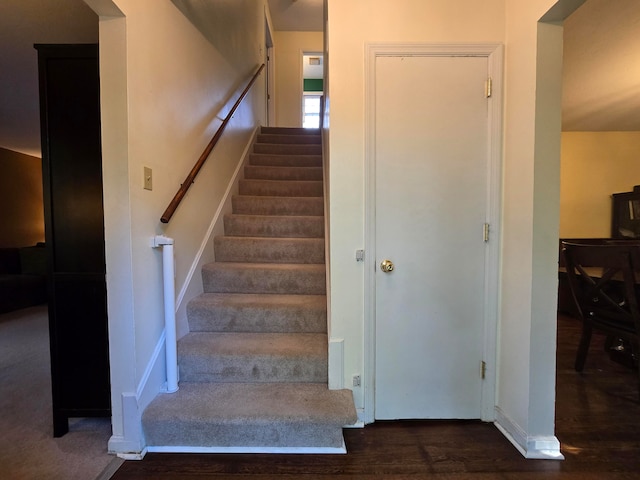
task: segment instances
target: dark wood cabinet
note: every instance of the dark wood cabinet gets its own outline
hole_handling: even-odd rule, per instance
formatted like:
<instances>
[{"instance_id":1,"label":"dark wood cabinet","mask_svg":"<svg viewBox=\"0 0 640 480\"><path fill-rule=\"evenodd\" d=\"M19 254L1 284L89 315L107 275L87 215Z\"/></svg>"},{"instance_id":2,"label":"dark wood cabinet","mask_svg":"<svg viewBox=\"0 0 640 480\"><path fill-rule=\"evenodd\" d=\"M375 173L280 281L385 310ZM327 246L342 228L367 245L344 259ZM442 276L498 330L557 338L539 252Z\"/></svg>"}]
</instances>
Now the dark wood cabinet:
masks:
<instances>
[{"instance_id":1,"label":"dark wood cabinet","mask_svg":"<svg viewBox=\"0 0 640 480\"><path fill-rule=\"evenodd\" d=\"M633 239L640 239L640 186L635 186L632 192L617 193L612 195L612 237L618 239L624 238Z\"/></svg>"},{"instance_id":2,"label":"dark wood cabinet","mask_svg":"<svg viewBox=\"0 0 640 480\"><path fill-rule=\"evenodd\" d=\"M54 437L64 435L68 430L68 419L72 417L111 416L106 293L99 84L98 45L49 45L37 44L39 73L46 247L53 406Z\"/></svg>"}]
</instances>

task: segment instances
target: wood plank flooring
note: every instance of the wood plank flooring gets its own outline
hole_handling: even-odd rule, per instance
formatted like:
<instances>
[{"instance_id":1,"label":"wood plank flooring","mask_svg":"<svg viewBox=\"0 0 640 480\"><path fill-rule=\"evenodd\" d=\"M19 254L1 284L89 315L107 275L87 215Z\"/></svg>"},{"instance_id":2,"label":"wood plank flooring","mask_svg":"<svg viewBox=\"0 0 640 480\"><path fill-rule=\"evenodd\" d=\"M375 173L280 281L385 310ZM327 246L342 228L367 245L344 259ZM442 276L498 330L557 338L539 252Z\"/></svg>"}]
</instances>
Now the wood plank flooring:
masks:
<instances>
[{"instance_id":1,"label":"wood plank flooring","mask_svg":"<svg viewBox=\"0 0 640 480\"><path fill-rule=\"evenodd\" d=\"M565 461L525 460L492 424L470 421L430 421L378 422L363 429L345 430L348 455L235 455L147 454L143 461L126 461L112 478L118 480L160 479L165 480L243 479L264 480L287 478L316 479L411 479L420 478L453 480L532 479L590 480L611 479L640 479L640 405L638 401L637 378L634 372L610 360L603 350L603 337L595 336L584 372L580 375L572 369L579 333L578 320L561 315L558 320L558 347L556 433L561 442Z\"/></svg>"}]
</instances>

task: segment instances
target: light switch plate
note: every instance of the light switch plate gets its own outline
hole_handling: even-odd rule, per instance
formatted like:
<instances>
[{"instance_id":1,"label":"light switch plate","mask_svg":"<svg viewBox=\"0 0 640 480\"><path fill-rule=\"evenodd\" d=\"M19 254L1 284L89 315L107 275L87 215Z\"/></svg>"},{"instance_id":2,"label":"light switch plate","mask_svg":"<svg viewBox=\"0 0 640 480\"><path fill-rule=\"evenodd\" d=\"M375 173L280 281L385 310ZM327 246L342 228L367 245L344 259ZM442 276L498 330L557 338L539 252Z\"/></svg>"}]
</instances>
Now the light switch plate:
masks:
<instances>
[{"instance_id":1,"label":"light switch plate","mask_svg":"<svg viewBox=\"0 0 640 480\"><path fill-rule=\"evenodd\" d=\"M152 190L152 169L148 167L144 166L144 189L148 190Z\"/></svg>"}]
</instances>

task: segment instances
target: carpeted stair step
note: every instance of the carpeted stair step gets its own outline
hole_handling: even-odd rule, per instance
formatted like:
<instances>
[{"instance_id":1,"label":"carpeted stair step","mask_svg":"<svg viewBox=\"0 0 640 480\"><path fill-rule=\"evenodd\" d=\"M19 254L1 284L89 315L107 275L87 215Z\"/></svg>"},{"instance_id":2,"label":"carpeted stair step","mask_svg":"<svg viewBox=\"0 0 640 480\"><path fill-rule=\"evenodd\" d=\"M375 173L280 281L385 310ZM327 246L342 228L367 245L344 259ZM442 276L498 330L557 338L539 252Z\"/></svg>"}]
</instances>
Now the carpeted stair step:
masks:
<instances>
[{"instance_id":1,"label":"carpeted stair step","mask_svg":"<svg viewBox=\"0 0 640 480\"><path fill-rule=\"evenodd\" d=\"M348 390L328 391L328 353L322 150L320 130L262 127L239 185L239 195L232 196L232 213L224 216L224 235L214 237L215 262L204 265L201 269L204 293L191 300L187 306L189 332L178 341L179 389L176 393L158 395L144 411L142 421L147 448L151 451L200 452L256 452L345 453L342 427L357 422L352 392Z\"/></svg>"},{"instance_id":2,"label":"carpeted stair step","mask_svg":"<svg viewBox=\"0 0 640 480\"><path fill-rule=\"evenodd\" d=\"M253 383L282 382L318 383L327 382L327 335L322 333L236 333L190 332L178 341L178 353L180 376L181 381L190 382Z\"/></svg>"},{"instance_id":3,"label":"carpeted stair step","mask_svg":"<svg viewBox=\"0 0 640 480\"><path fill-rule=\"evenodd\" d=\"M247 165L244 169L244 179L276 180L301 180L322 181L323 177L323 172L321 167L307 167L291 166L287 167L273 166L265 166Z\"/></svg>"},{"instance_id":4,"label":"carpeted stair step","mask_svg":"<svg viewBox=\"0 0 640 480\"><path fill-rule=\"evenodd\" d=\"M186 307L190 332L214 332L317 333L326 333L327 300L325 295L280 295L258 294L230 294L204 293L191 300Z\"/></svg>"},{"instance_id":5,"label":"carpeted stair step","mask_svg":"<svg viewBox=\"0 0 640 480\"><path fill-rule=\"evenodd\" d=\"M237 237L225 235L214 237L214 249L216 262L280 263L292 264L296 263L317 264L324 263L324 240L320 238L280 238L258 237Z\"/></svg>"},{"instance_id":6,"label":"carpeted stair step","mask_svg":"<svg viewBox=\"0 0 640 480\"><path fill-rule=\"evenodd\" d=\"M294 155L322 155L322 146L319 144L264 144L256 143L254 146L254 153Z\"/></svg>"},{"instance_id":7,"label":"carpeted stair step","mask_svg":"<svg viewBox=\"0 0 640 480\"><path fill-rule=\"evenodd\" d=\"M264 196L234 195L232 198L232 209L234 214L264 215L322 216L324 212L324 202L323 197L280 197L276 196L270 197Z\"/></svg>"},{"instance_id":8,"label":"carpeted stair step","mask_svg":"<svg viewBox=\"0 0 640 480\"><path fill-rule=\"evenodd\" d=\"M275 196L298 197L321 197L323 194L323 185L322 181L297 181L275 180L243 180L239 180L239 194L253 196Z\"/></svg>"},{"instance_id":9,"label":"carpeted stair step","mask_svg":"<svg viewBox=\"0 0 640 480\"><path fill-rule=\"evenodd\" d=\"M260 236L271 237L306 238L324 238L324 217L320 216L291 216L279 215L275 216L267 215L248 215L228 214L224 216L224 230L227 235L238 236L247 236L256 237Z\"/></svg>"},{"instance_id":10,"label":"carpeted stair step","mask_svg":"<svg viewBox=\"0 0 640 480\"><path fill-rule=\"evenodd\" d=\"M272 134L295 135L321 135L321 131L319 128L313 129L314 128L292 127L272 127L262 126L260 132L260 133L265 134Z\"/></svg>"},{"instance_id":11,"label":"carpeted stair step","mask_svg":"<svg viewBox=\"0 0 640 480\"><path fill-rule=\"evenodd\" d=\"M326 448L328 452L345 452L341 426L355 423L357 419L351 390L328 390L326 384L213 384L184 382L176 393L158 395L144 412L142 420L146 441L149 446L200 447L204 450L209 446L213 452L217 448L233 447L236 452L272 452L281 449L292 452L299 448L318 449ZM174 451L194 450L176 448Z\"/></svg>"},{"instance_id":12,"label":"carpeted stair step","mask_svg":"<svg viewBox=\"0 0 640 480\"><path fill-rule=\"evenodd\" d=\"M283 155L273 154L263 154L251 153L248 164L257 166L304 167L322 167L322 155L295 155L287 154Z\"/></svg>"},{"instance_id":13,"label":"carpeted stair step","mask_svg":"<svg viewBox=\"0 0 640 480\"><path fill-rule=\"evenodd\" d=\"M320 135L308 134L273 133L269 134L261 133L257 135L257 143L264 144L321 144L322 139Z\"/></svg>"},{"instance_id":14,"label":"carpeted stair step","mask_svg":"<svg viewBox=\"0 0 640 480\"><path fill-rule=\"evenodd\" d=\"M211 293L240 293L326 295L326 289L325 264L283 264L214 262L206 264L202 267L202 275L204 292Z\"/></svg>"}]
</instances>

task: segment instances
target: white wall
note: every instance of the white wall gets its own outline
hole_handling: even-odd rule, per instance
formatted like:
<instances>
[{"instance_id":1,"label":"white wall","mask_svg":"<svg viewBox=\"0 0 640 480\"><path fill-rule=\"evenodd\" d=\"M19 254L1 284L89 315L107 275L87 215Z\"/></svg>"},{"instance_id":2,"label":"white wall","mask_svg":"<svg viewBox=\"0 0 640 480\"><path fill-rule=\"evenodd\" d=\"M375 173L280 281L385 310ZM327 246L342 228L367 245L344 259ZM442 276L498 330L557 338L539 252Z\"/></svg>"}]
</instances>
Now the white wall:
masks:
<instances>
[{"instance_id":1,"label":"white wall","mask_svg":"<svg viewBox=\"0 0 640 480\"><path fill-rule=\"evenodd\" d=\"M274 37L275 85L276 126L293 127L302 127L302 99L303 87L302 54L306 52L323 52L323 32L276 31Z\"/></svg>"},{"instance_id":2,"label":"white wall","mask_svg":"<svg viewBox=\"0 0 640 480\"><path fill-rule=\"evenodd\" d=\"M160 216L243 88L264 58L264 2L238 2L235 9L221 11L217 19L220 27L230 29L219 33L230 38L242 29L243 41L213 45L200 33L170 0L86 0L101 15L100 23L103 135L103 160L109 320L112 379L113 426L112 450L122 452L138 452L143 445L140 433L140 415L143 408L161 388L164 381L162 262L161 251L149 247L152 236L163 234L175 239L176 293L187 292L178 308L180 313L191 296L202 291L199 264L213 259L212 239L208 236L216 210L222 201L245 147L264 114L264 74L229 123L223 139L213 153L168 225L159 223ZM153 191L143 190L143 166L153 169ZM185 330L183 317L179 329Z\"/></svg>"},{"instance_id":3,"label":"white wall","mask_svg":"<svg viewBox=\"0 0 640 480\"><path fill-rule=\"evenodd\" d=\"M329 0L328 4L329 28L328 38L330 83L327 91L330 104L330 149L331 171L330 177L331 259L331 336L345 339L345 385L350 385L351 374L364 373L363 343L364 311L364 278L363 263L355 263L355 251L365 246L364 204L365 150L365 46L369 43L441 43L502 42L504 34L503 2L499 0L479 3L471 0L462 2L405 0L390 4L382 0L341 2ZM372 408L364 403L364 391L369 385L354 389L357 409ZM461 15L460 11L467 11L469 15Z\"/></svg>"},{"instance_id":4,"label":"white wall","mask_svg":"<svg viewBox=\"0 0 640 480\"><path fill-rule=\"evenodd\" d=\"M611 233L612 194L632 191L634 186L640 184L640 162L637 157L640 150L640 132L564 132L562 136L560 238L601 237L609 237Z\"/></svg>"},{"instance_id":5,"label":"white wall","mask_svg":"<svg viewBox=\"0 0 640 480\"><path fill-rule=\"evenodd\" d=\"M526 455L537 455L546 450L553 456L559 452L553 425L555 389L555 286L557 271L552 269L557 256L560 126L560 76L558 60L561 56L561 27L543 27L540 64L538 72L538 21L554 4L554 0L496 0L481 2L473 0L399 0L391 5L383 0L328 0L327 60L330 73L329 95L330 115L331 279L331 338L344 338L344 384L355 373L364 373L364 307L366 296L362 264L354 261L354 251L363 246L365 240L364 203L365 45L372 42L401 43L504 43L506 47L504 134L501 283L497 366L498 379L496 412L506 432ZM364 387L353 389L357 408L366 412L374 407L365 403ZM541 82L540 91L536 92L538 78ZM536 131L538 115L540 128Z\"/></svg>"}]
</instances>

